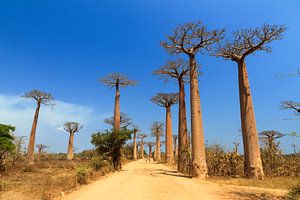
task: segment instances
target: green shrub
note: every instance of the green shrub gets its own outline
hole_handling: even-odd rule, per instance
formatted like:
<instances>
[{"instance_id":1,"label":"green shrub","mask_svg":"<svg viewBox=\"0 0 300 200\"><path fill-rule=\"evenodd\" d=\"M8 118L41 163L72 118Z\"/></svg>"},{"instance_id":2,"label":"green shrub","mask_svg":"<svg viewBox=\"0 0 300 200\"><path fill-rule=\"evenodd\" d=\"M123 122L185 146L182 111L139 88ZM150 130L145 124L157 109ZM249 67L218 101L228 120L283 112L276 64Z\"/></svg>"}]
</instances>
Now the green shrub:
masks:
<instances>
[{"instance_id":1,"label":"green shrub","mask_svg":"<svg viewBox=\"0 0 300 200\"><path fill-rule=\"evenodd\" d=\"M83 168L78 168L77 171L76 175L77 179L77 183L81 185L86 184L87 184L89 179L91 175L91 169L89 168L85 168L81 167Z\"/></svg>"}]
</instances>

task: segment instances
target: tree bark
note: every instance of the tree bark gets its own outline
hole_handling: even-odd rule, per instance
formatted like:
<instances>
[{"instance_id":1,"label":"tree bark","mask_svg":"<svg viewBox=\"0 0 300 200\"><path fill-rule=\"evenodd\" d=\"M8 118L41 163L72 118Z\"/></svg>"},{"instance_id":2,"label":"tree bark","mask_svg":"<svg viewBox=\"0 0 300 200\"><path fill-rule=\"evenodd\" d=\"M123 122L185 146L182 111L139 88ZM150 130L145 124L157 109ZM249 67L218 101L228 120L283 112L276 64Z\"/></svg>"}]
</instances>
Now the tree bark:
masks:
<instances>
[{"instance_id":1,"label":"tree bark","mask_svg":"<svg viewBox=\"0 0 300 200\"><path fill-rule=\"evenodd\" d=\"M264 176L259 145L259 142L255 119L254 110L252 99L246 66L244 61L240 61L238 64L238 74L239 86L240 106L240 110L242 130L243 140L244 145L245 165L245 175L250 178L262 179Z\"/></svg>"},{"instance_id":2,"label":"tree bark","mask_svg":"<svg viewBox=\"0 0 300 200\"><path fill-rule=\"evenodd\" d=\"M202 119L201 107L199 91L198 82L197 66L196 65L195 55L190 55L190 90L191 112L191 123L192 145L192 154L193 172L193 176L196 177L203 178L207 177L208 172L205 153L204 135Z\"/></svg>"},{"instance_id":3,"label":"tree bark","mask_svg":"<svg viewBox=\"0 0 300 200\"><path fill-rule=\"evenodd\" d=\"M136 132L134 132L133 143L134 144L133 149L133 159L136 160L137 160L137 149L136 136Z\"/></svg>"},{"instance_id":4,"label":"tree bark","mask_svg":"<svg viewBox=\"0 0 300 200\"><path fill-rule=\"evenodd\" d=\"M73 160L74 154L73 148L74 142L74 132L70 132L69 140L68 149L68 153L67 160Z\"/></svg>"},{"instance_id":5,"label":"tree bark","mask_svg":"<svg viewBox=\"0 0 300 200\"><path fill-rule=\"evenodd\" d=\"M167 107L166 108L166 132L165 137L166 137L165 141L166 141L165 145L166 151L166 163L172 163L173 161L173 155L172 144L173 146L172 139L172 124L171 111L171 107L169 106Z\"/></svg>"},{"instance_id":6,"label":"tree bark","mask_svg":"<svg viewBox=\"0 0 300 200\"><path fill-rule=\"evenodd\" d=\"M161 160L161 156L160 145L161 147L160 142L160 137L158 136L156 136L156 140L155 151L155 160L156 162L160 162Z\"/></svg>"},{"instance_id":7,"label":"tree bark","mask_svg":"<svg viewBox=\"0 0 300 200\"><path fill-rule=\"evenodd\" d=\"M179 89L179 107L178 126L178 163L177 167L179 172L182 172L183 170L184 160L186 160L187 152L189 147L188 142L187 123L186 112L185 93L184 82L182 79L178 79Z\"/></svg>"},{"instance_id":8,"label":"tree bark","mask_svg":"<svg viewBox=\"0 0 300 200\"><path fill-rule=\"evenodd\" d=\"M114 114L114 127L116 130L120 130L120 95L119 86L117 82L116 89L115 101Z\"/></svg>"},{"instance_id":9,"label":"tree bark","mask_svg":"<svg viewBox=\"0 0 300 200\"><path fill-rule=\"evenodd\" d=\"M149 145L149 162L151 162L152 152L152 147L153 146Z\"/></svg>"},{"instance_id":10,"label":"tree bark","mask_svg":"<svg viewBox=\"0 0 300 200\"><path fill-rule=\"evenodd\" d=\"M34 164L34 149L35 143L36 131L38 120L40 107L41 105L41 104L38 100L36 109L33 122L31 131L30 136L28 147L28 151L27 160L28 164Z\"/></svg>"},{"instance_id":11,"label":"tree bark","mask_svg":"<svg viewBox=\"0 0 300 200\"><path fill-rule=\"evenodd\" d=\"M142 139L141 144L140 151L140 155L141 159L144 159L144 143Z\"/></svg>"}]
</instances>

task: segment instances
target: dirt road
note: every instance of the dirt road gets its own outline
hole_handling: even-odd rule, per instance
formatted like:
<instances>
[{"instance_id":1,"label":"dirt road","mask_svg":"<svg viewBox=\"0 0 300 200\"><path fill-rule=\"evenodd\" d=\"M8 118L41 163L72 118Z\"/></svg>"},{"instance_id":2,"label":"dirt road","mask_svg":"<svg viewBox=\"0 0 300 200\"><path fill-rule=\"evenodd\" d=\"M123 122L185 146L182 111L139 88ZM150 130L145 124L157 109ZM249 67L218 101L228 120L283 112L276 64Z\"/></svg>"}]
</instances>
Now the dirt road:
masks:
<instances>
[{"instance_id":1,"label":"dirt road","mask_svg":"<svg viewBox=\"0 0 300 200\"><path fill-rule=\"evenodd\" d=\"M147 163L143 160L139 160L125 165L123 171L108 176L78 190L65 197L64 200L135 200L224 200L241 199L245 200L252 199L279 199L278 196L282 195L282 191L253 188L248 187L226 186L222 186L211 182L188 178L181 175L161 164Z\"/></svg>"}]
</instances>

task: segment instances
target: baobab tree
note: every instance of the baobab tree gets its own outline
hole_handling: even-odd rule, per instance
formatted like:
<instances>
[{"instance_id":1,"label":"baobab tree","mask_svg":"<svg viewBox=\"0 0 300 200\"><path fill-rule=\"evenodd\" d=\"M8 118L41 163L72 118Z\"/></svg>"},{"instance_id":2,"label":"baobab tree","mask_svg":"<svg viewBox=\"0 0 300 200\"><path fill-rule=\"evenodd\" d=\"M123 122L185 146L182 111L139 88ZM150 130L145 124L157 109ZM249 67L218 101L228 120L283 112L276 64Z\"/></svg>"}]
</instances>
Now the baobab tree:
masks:
<instances>
[{"instance_id":1,"label":"baobab tree","mask_svg":"<svg viewBox=\"0 0 300 200\"><path fill-rule=\"evenodd\" d=\"M133 126L132 132L133 134L133 159L136 160L137 160L137 140L136 142L137 133L139 130L140 129L136 126Z\"/></svg>"},{"instance_id":2,"label":"baobab tree","mask_svg":"<svg viewBox=\"0 0 300 200\"><path fill-rule=\"evenodd\" d=\"M147 145L149 149L148 153L149 155L148 159L149 157L149 162L151 162L152 154L152 147L156 144L152 142L146 142L146 146Z\"/></svg>"},{"instance_id":3,"label":"baobab tree","mask_svg":"<svg viewBox=\"0 0 300 200\"><path fill-rule=\"evenodd\" d=\"M120 127L126 129L131 125L132 125L132 118L129 117L128 114L121 112L120 117ZM112 126L113 128L114 126L114 116L110 117L112 118L107 118L103 121L106 123Z\"/></svg>"},{"instance_id":4,"label":"baobab tree","mask_svg":"<svg viewBox=\"0 0 300 200\"><path fill-rule=\"evenodd\" d=\"M77 122L65 122L64 126L64 130L70 134L69 136L68 151L67 156L67 160L72 160L74 156L74 134L83 128L84 127Z\"/></svg>"},{"instance_id":5,"label":"baobab tree","mask_svg":"<svg viewBox=\"0 0 300 200\"><path fill-rule=\"evenodd\" d=\"M17 146L16 155L16 159L19 160L21 159L21 149L22 145L27 138L27 136L18 136L18 138L17 136L15 140L16 142L16 148Z\"/></svg>"},{"instance_id":6,"label":"baobab tree","mask_svg":"<svg viewBox=\"0 0 300 200\"><path fill-rule=\"evenodd\" d=\"M277 131L264 131L259 133L260 137L261 140L267 144L267 146L270 150L274 149L275 145L275 140L280 138L284 136L285 136L285 135Z\"/></svg>"},{"instance_id":7,"label":"baobab tree","mask_svg":"<svg viewBox=\"0 0 300 200\"><path fill-rule=\"evenodd\" d=\"M115 96L114 115L114 128L116 129L120 129L120 122L121 118L120 109L120 87L123 87L132 86L136 84L136 81L134 80L129 80L128 77L119 73L112 73L114 74L109 74L106 76L98 80L107 86L111 88L115 88L116 90Z\"/></svg>"},{"instance_id":8,"label":"baobab tree","mask_svg":"<svg viewBox=\"0 0 300 200\"><path fill-rule=\"evenodd\" d=\"M36 134L36 130L38 121L39 113L41 105L50 105L53 100L53 96L49 93L47 93L34 89L24 94L23 97L28 98L34 99L37 103L37 107L36 108L32 126L30 135L28 147L28 151L27 160L28 164L34 164L34 150Z\"/></svg>"},{"instance_id":9,"label":"baobab tree","mask_svg":"<svg viewBox=\"0 0 300 200\"><path fill-rule=\"evenodd\" d=\"M172 106L178 102L178 93L159 93L157 94L151 98L151 101L157 105L166 109L166 121L165 136L166 146L165 144L166 152L166 162L169 163L173 162L172 140L172 123L171 110L171 106Z\"/></svg>"},{"instance_id":10,"label":"baobab tree","mask_svg":"<svg viewBox=\"0 0 300 200\"><path fill-rule=\"evenodd\" d=\"M139 133L138 138L140 138L140 158L143 159L144 157L144 138L148 137L148 135L144 134L140 134Z\"/></svg>"},{"instance_id":11,"label":"baobab tree","mask_svg":"<svg viewBox=\"0 0 300 200\"><path fill-rule=\"evenodd\" d=\"M47 148L49 147L43 144L38 144L37 143L36 148L38 148L38 158L37 158L39 161L42 155L43 154L44 154L46 148Z\"/></svg>"},{"instance_id":12,"label":"baobab tree","mask_svg":"<svg viewBox=\"0 0 300 200\"><path fill-rule=\"evenodd\" d=\"M282 102L281 103L281 108L284 109L290 109L295 111L297 115L298 114L300 113L300 103L292 101L284 101Z\"/></svg>"},{"instance_id":13,"label":"baobab tree","mask_svg":"<svg viewBox=\"0 0 300 200\"><path fill-rule=\"evenodd\" d=\"M164 124L161 122L156 121L152 123L151 128L151 133L152 133L151 135L155 137L155 148L154 159L156 162L160 162L161 160L161 149L160 151L161 146L160 137L164 135L163 134L164 128L163 129Z\"/></svg>"},{"instance_id":14,"label":"baobab tree","mask_svg":"<svg viewBox=\"0 0 300 200\"><path fill-rule=\"evenodd\" d=\"M245 175L250 178L255 178L260 179L264 178L264 174L261 159L258 135L257 131L251 92L245 60L247 56L259 51L265 51L270 53L272 49L268 44L273 41L281 39L283 33L287 29L283 26L273 25L263 25L262 27L251 29L244 29L236 31L232 33L232 39L227 41L218 48L215 55L218 57L222 57L227 60L231 60L237 63L238 67L239 96L240 98L240 110L242 131L243 137L245 160Z\"/></svg>"},{"instance_id":15,"label":"baobab tree","mask_svg":"<svg viewBox=\"0 0 300 200\"><path fill-rule=\"evenodd\" d=\"M200 21L196 22L186 23L178 26L174 31L172 36L168 36L167 41L162 42L162 46L171 54L183 54L187 55L189 59L190 75L190 94L191 116L192 147L193 176L196 177L203 178L207 177L208 170L205 155L204 132L203 128L202 115L199 91L198 80L198 76L196 58L197 53L201 52L210 51L212 47L212 45L220 41L223 37L225 29L217 30L208 30L206 26Z\"/></svg>"},{"instance_id":16,"label":"baobab tree","mask_svg":"<svg viewBox=\"0 0 300 200\"><path fill-rule=\"evenodd\" d=\"M185 153L189 147L188 145L187 122L186 112L185 93L185 83L188 82L189 73L190 69L188 63L185 62L181 59L179 59L174 61L169 61L163 66L158 70L154 71L154 74L158 75L163 79L166 81L169 81L169 79L176 79L178 83L179 91L179 104L178 127L178 137L179 135L178 144L178 165L177 167L179 172L182 172L182 167L184 163L182 163L185 159L181 157L187 155Z\"/></svg>"}]
</instances>

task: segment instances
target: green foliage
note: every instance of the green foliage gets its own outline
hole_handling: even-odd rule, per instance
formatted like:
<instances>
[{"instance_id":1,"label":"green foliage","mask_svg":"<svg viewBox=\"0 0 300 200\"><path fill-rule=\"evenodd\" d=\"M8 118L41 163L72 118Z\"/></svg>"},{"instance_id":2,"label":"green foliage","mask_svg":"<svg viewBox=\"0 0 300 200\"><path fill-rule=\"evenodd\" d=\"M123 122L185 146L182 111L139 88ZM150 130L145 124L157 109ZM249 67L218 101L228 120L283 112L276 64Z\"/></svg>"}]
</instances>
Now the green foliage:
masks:
<instances>
[{"instance_id":1,"label":"green foliage","mask_svg":"<svg viewBox=\"0 0 300 200\"><path fill-rule=\"evenodd\" d=\"M11 132L15 130L15 127L8 125L0 124L0 171L3 171L8 165L12 163L13 159L13 154L15 150L14 138Z\"/></svg>"},{"instance_id":2,"label":"green foliage","mask_svg":"<svg viewBox=\"0 0 300 200\"><path fill-rule=\"evenodd\" d=\"M133 144L129 144L125 145L122 149L122 155L127 159L133 159L133 153L134 147L133 149Z\"/></svg>"},{"instance_id":3,"label":"green foliage","mask_svg":"<svg viewBox=\"0 0 300 200\"><path fill-rule=\"evenodd\" d=\"M120 170L121 168L121 155L122 155L121 151L127 140L131 139L131 131L130 131L126 129L116 130L114 129L110 131L106 130L105 132L99 132L92 135L92 138L91 143L95 145L97 152L106 159L110 161L112 164L115 170Z\"/></svg>"},{"instance_id":4,"label":"green foliage","mask_svg":"<svg viewBox=\"0 0 300 200\"><path fill-rule=\"evenodd\" d=\"M82 168L78 168L77 171L76 175L77 179L77 183L81 185L86 184L87 184L91 175L92 171L90 168L80 167Z\"/></svg>"}]
</instances>

